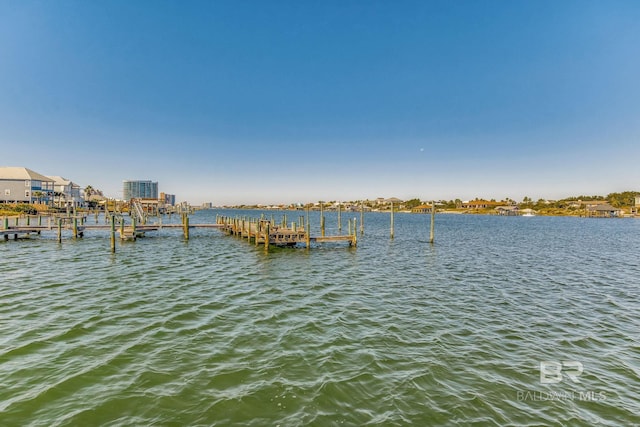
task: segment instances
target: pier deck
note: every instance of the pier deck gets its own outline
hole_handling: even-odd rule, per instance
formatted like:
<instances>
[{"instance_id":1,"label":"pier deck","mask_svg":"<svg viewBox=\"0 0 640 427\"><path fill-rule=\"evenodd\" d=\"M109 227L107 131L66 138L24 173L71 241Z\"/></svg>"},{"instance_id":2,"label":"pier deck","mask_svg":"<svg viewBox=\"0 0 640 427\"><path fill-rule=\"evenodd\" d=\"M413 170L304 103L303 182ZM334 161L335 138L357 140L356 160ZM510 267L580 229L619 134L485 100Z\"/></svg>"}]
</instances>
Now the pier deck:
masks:
<instances>
[{"instance_id":1,"label":"pier deck","mask_svg":"<svg viewBox=\"0 0 640 427\"><path fill-rule=\"evenodd\" d=\"M115 235L118 234L121 240L134 240L148 232L152 232L167 229L182 229L185 239L189 239L189 230L194 229L219 229L227 234L237 236L254 242L256 246L262 243L267 251L270 245L279 246L286 246L305 245L308 249L312 243L346 242L351 246L356 246L357 242L355 220L353 224L353 232L346 235L325 236L323 225L321 236L311 236L309 231L308 222L305 230L302 216L299 223L293 223L287 228L285 216L282 224L276 224L274 220L243 218L234 218L217 216L216 223L190 224L188 215L184 214L182 218L182 223L174 223L164 224L160 222L152 224L136 224L135 218L129 223L125 223L124 217L115 215L105 216L106 223L87 224L84 216L37 217L37 226L31 224L32 217L16 217L11 226L9 219L5 216L0 233L6 241L12 236L15 240L20 236L28 237L33 234L39 235L44 231L50 232L57 231L58 241L62 242L62 230L71 230L74 238L83 237L87 231L106 231L111 235L112 245L112 251L115 251ZM44 219L47 225L42 225Z\"/></svg>"}]
</instances>

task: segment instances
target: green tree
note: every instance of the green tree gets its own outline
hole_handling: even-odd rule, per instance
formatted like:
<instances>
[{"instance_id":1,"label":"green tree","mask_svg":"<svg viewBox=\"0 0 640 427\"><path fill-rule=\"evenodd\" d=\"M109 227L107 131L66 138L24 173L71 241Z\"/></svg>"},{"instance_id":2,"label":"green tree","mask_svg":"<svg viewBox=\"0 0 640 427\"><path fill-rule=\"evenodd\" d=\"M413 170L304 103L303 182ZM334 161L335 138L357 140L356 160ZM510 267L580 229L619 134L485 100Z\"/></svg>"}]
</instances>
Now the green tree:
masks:
<instances>
[{"instance_id":1,"label":"green tree","mask_svg":"<svg viewBox=\"0 0 640 427\"><path fill-rule=\"evenodd\" d=\"M422 203L419 199L415 198L409 200L404 203L406 209L412 209L416 207L421 205Z\"/></svg>"}]
</instances>

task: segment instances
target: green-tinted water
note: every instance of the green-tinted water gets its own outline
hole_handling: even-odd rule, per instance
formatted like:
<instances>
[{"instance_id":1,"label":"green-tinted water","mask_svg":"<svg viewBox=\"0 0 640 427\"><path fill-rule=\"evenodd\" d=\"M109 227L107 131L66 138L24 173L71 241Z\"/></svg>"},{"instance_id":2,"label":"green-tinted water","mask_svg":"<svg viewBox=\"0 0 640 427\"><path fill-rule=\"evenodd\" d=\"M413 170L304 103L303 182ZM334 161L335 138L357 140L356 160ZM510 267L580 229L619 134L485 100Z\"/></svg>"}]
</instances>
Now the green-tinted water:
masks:
<instances>
[{"instance_id":1,"label":"green-tinted water","mask_svg":"<svg viewBox=\"0 0 640 427\"><path fill-rule=\"evenodd\" d=\"M179 232L166 230L118 247L116 255L110 255L108 237L95 233L57 245L54 235L0 244L0 424L4 426L99 425L459 425L631 425L640 423L640 322L638 318L640 221L563 218L516 218L439 215L434 246L428 245L428 216L396 215L395 240L389 240L389 215L367 214L365 235L356 250L340 245L306 249L279 249L270 253L214 230L194 231L186 243ZM198 212L191 222L212 222L216 212ZM335 224L335 214L328 214L327 225Z\"/></svg>"}]
</instances>

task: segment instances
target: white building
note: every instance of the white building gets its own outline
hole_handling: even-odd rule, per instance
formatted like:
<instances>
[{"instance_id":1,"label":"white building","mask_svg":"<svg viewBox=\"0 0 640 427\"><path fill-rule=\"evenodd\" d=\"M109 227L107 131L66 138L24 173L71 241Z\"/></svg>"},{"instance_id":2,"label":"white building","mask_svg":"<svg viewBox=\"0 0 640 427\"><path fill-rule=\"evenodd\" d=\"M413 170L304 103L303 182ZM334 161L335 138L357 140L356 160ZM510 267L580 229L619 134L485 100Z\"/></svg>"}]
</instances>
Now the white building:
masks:
<instances>
[{"instance_id":1,"label":"white building","mask_svg":"<svg viewBox=\"0 0 640 427\"><path fill-rule=\"evenodd\" d=\"M48 178L54 181L54 206L63 207L67 206L72 207L77 207L83 204L84 201L80 186L65 178L60 176L48 176Z\"/></svg>"}]
</instances>

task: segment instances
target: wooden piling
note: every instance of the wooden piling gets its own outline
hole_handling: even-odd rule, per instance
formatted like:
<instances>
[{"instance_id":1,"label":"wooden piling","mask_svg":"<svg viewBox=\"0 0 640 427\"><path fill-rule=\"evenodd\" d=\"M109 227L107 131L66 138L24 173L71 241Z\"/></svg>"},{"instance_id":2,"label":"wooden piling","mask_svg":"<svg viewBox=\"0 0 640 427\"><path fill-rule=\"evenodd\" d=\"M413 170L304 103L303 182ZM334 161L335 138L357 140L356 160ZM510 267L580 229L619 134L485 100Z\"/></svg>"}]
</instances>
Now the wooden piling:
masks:
<instances>
[{"instance_id":1,"label":"wooden piling","mask_svg":"<svg viewBox=\"0 0 640 427\"><path fill-rule=\"evenodd\" d=\"M323 202L320 202L320 222L321 236L324 237L325 235L325 226L324 217Z\"/></svg>"},{"instance_id":2,"label":"wooden piling","mask_svg":"<svg viewBox=\"0 0 640 427\"><path fill-rule=\"evenodd\" d=\"M60 218L58 218L57 231L57 235L58 243L61 243L62 239L62 219Z\"/></svg>"},{"instance_id":3,"label":"wooden piling","mask_svg":"<svg viewBox=\"0 0 640 427\"><path fill-rule=\"evenodd\" d=\"M77 217L74 217L73 220L73 238L76 239L78 238L78 221Z\"/></svg>"},{"instance_id":4,"label":"wooden piling","mask_svg":"<svg viewBox=\"0 0 640 427\"><path fill-rule=\"evenodd\" d=\"M353 228L352 243L351 243L354 247L357 246L357 220L354 216L353 221Z\"/></svg>"},{"instance_id":5,"label":"wooden piling","mask_svg":"<svg viewBox=\"0 0 640 427\"><path fill-rule=\"evenodd\" d=\"M111 253L115 253L116 249L115 230L115 222L114 218L111 219L110 230L110 241ZM121 229L120 234L121 238L123 237L124 233L123 234L124 226L124 221L122 221L121 224ZM106 221L106 216L105 219Z\"/></svg>"},{"instance_id":6,"label":"wooden piling","mask_svg":"<svg viewBox=\"0 0 640 427\"><path fill-rule=\"evenodd\" d=\"M306 247L308 249L310 249L310 227L309 212L309 208L307 208L306 215L307 215L306 222Z\"/></svg>"},{"instance_id":7,"label":"wooden piling","mask_svg":"<svg viewBox=\"0 0 640 427\"><path fill-rule=\"evenodd\" d=\"M184 236L185 240L189 240L189 218L187 214L185 214L184 217Z\"/></svg>"},{"instance_id":8,"label":"wooden piling","mask_svg":"<svg viewBox=\"0 0 640 427\"><path fill-rule=\"evenodd\" d=\"M361 202L360 221L360 232L362 236L364 233L364 204L365 203Z\"/></svg>"},{"instance_id":9,"label":"wooden piling","mask_svg":"<svg viewBox=\"0 0 640 427\"><path fill-rule=\"evenodd\" d=\"M430 230L430 236L429 243L432 244L434 243L434 230L435 224L434 226L435 220L435 201L432 201L431 215Z\"/></svg>"},{"instance_id":10,"label":"wooden piling","mask_svg":"<svg viewBox=\"0 0 640 427\"><path fill-rule=\"evenodd\" d=\"M270 224L271 223L267 222L265 228L265 240L264 244L265 252L268 252L269 250L270 238Z\"/></svg>"},{"instance_id":11,"label":"wooden piling","mask_svg":"<svg viewBox=\"0 0 640 427\"><path fill-rule=\"evenodd\" d=\"M342 227L341 216L341 203L338 203L337 213L337 217L338 227L339 234L341 234Z\"/></svg>"},{"instance_id":12,"label":"wooden piling","mask_svg":"<svg viewBox=\"0 0 640 427\"><path fill-rule=\"evenodd\" d=\"M393 239L394 237L394 207L393 202L391 202L391 206L390 227L390 238Z\"/></svg>"}]
</instances>

